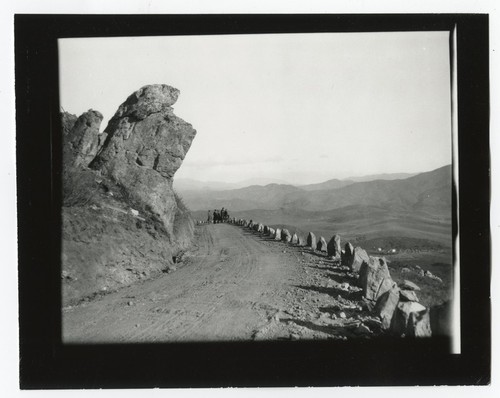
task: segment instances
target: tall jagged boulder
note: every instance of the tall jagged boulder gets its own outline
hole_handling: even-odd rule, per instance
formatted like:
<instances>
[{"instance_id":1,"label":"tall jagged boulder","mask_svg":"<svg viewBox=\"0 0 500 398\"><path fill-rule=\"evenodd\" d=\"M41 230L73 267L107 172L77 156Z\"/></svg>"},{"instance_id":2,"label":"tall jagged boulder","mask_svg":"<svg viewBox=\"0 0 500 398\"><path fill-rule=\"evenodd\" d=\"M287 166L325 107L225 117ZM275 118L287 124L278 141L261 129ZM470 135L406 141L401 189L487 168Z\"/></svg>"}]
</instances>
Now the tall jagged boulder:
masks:
<instances>
[{"instance_id":1,"label":"tall jagged boulder","mask_svg":"<svg viewBox=\"0 0 500 398\"><path fill-rule=\"evenodd\" d=\"M61 117L63 130L63 170L70 171L74 168L82 166L87 167L97 154L99 141L99 130L103 117L101 113L91 109L83 114L75 120L75 116L64 112Z\"/></svg>"},{"instance_id":2,"label":"tall jagged boulder","mask_svg":"<svg viewBox=\"0 0 500 398\"><path fill-rule=\"evenodd\" d=\"M298 236L295 232L292 236L291 243L294 244L298 244L299 240Z\"/></svg>"},{"instance_id":3,"label":"tall jagged boulder","mask_svg":"<svg viewBox=\"0 0 500 398\"><path fill-rule=\"evenodd\" d=\"M72 129L76 122L78 118L77 116L68 112L62 112L61 115L61 125L62 129L63 137L67 135Z\"/></svg>"},{"instance_id":4,"label":"tall jagged boulder","mask_svg":"<svg viewBox=\"0 0 500 398\"><path fill-rule=\"evenodd\" d=\"M341 240L339 235L335 234L330 240L328 243L327 248L328 256L330 256L334 258L340 258L341 256Z\"/></svg>"},{"instance_id":5,"label":"tall jagged boulder","mask_svg":"<svg viewBox=\"0 0 500 398\"><path fill-rule=\"evenodd\" d=\"M61 259L62 271L62 305L76 303L84 297L103 291L109 291L161 273L168 266L174 262L179 252L185 249L191 240L194 232L194 222L182 199L172 190L172 179L192 141L196 132L191 126L174 115L171 106L178 94L177 90L165 85L146 86L130 96L119 108L102 135L98 133L102 117L98 111L88 111L78 118L62 114L63 132L63 193Z\"/></svg>"},{"instance_id":6,"label":"tall jagged boulder","mask_svg":"<svg viewBox=\"0 0 500 398\"><path fill-rule=\"evenodd\" d=\"M157 216L162 222L169 236L173 236L173 227L177 206L172 184L174 174L180 166L195 136L196 132L190 124L175 116L171 107L178 98L179 90L165 84L157 84L143 87L131 95L118 109L106 128L107 139L90 166L92 168L111 178L130 195L131 200L141 207Z\"/></svg>"},{"instance_id":7,"label":"tall jagged boulder","mask_svg":"<svg viewBox=\"0 0 500 398\"><path fill-rule=\"evenodd\" d=\"M269 234L270 238L274 239L275 237L276 232L274 228L270 227L269 228Z\"/></svg>"},{"instance_id":8,"label":"tall jagged boulder","mask_svg":"<svg viewBox=\"0 0 500 398\"><path fill-rule=\"evenodd\" d=\"M277 228L275 232L274 239L279 241L280 239L281 241L282 229L278 228Z\"/></svg>"},{"instance_id":9,"label":"tall jagged boulder","mask_svg":"<svg viewBox=\"0 0 500 398\"><path fill-rule=\"evenodd\" d=\"M359 277L358 282L363 291L363 295L369 300L376 301L382 295L389 290L390 290L395 286L395 282L391 278L385 258L374 257L370 257L368 262L363 262L359 272Z\"/></svg>"},{"instance_id":10,"label":"tall jagged boulder","mask_svg":"<svg viewBox=\"0 0 500 398\"><path fill-rule=\"evenodd\" d=\"M315 234L313 232L309 232L308 236L307 237L307 246L312 248L313 250L316 249L317 245L316 238Z\"/></svg>"}]
</instances>

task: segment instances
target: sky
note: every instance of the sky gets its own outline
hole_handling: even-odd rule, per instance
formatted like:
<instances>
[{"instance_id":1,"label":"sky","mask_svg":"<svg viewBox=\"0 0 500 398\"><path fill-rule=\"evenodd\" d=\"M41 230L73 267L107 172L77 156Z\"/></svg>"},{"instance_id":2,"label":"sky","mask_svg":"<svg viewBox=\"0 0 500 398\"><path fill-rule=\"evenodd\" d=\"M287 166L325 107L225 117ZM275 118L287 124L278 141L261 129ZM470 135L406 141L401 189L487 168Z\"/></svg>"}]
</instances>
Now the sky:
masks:
<instances>
[{"instance_id":1,"label":"sky","mask_svg":"<svg viewBox=\"0 0 500 398\"><path fill-rule=\"evenodd\" d=\"M173 107L176 115L192 124L197 133L190 150L174 178L187 178L203 181L237 182L250 179L278 179L294 184L316 183L330 179L384 173L429 171L451 163L451 122L449 44L449 32L393 32L389 33L337 33L146 37L63 39L59 41L61 105L65 111L79 115L89 109L99 110L104 116L102 131L122 102L133 92L147 84L167 84L180 89L180 97Z\"/></svg>"}]
</instances>

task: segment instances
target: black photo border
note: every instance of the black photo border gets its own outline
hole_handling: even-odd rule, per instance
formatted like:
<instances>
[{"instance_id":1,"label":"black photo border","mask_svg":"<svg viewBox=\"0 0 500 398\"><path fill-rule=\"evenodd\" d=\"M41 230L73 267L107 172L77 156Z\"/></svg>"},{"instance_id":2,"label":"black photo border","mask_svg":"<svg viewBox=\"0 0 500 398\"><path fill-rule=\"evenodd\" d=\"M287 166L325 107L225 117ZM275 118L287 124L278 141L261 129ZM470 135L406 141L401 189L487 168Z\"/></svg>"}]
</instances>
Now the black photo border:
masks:
<instances>
[{"instance_id":1,"label":"black photo border","mask_svg":"<svg viewBox=\"0 0 500 398\"><path fill-rule=\"evenodd\" d=\"M16 152L17 158L20 387L24 389L195 387L343 386L482 385L490 383L491 361L491 306L490 302L491 250L489 221L490 205L489 88L489 19L487 14L286 14L184 15L45 15L25 14L15 16ZM63 38L177 35L210 35L233 34L401 31L452 30L457 27L459 155L459 189L461 332L461 354L449 354L447 341L434 338L427 340L364 340L344 342L331 341L152 344L69 345L61 344L60 244L61 240L61 141L60 132L57 39Z\"/></svg>"}]
</instances>

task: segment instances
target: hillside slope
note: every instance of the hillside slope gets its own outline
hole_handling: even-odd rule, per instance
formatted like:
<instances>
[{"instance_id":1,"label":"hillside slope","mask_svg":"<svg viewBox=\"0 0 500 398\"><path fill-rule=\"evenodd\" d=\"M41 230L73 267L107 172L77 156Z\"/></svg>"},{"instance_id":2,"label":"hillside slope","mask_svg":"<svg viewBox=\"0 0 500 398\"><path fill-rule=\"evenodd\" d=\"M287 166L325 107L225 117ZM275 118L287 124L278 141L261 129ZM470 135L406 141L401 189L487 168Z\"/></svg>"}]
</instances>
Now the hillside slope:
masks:
<instances>
[{"instance_id":1,"label":"hillside slope","mask_svg":"<svg viewBox=\"0 0 500 398\"><path fill-rule=\"evenodd\" d=\"M235 211L243 211L259 209L270 210L284 208L311 211L326 211L354 205L383 207L395 211L416 211L427 212L437 215L445 215L451 210L451 166L446 166L402 180L379 180L355 183L332 189L324 189L326 185L318 184L301 187L287 185L271 184L264 186L251 186L242 189L206 192L188 191L182 193L189 207L193 210L201 210L225 207ZM339 182L333 181L334 186ZM311 189L317 187L322 189Z\"/></svg>"},{"instance_id":2,"label":"hillside slope","mask_svg":"<svg viewBox=\"0 0 500 398\"><path fill-rule=\"evenodd\" d=\"M307 208L309 210L329 210L352 205L379 206L395 210L410 211L417 210L438 213L451 209L451 166L445 166L438 169L401 180L379 180L355 183L342 188L325 191L314 191L309 194Z\"/></svg>"},{"instance_id":3,"label":"hillside slope","mask_svg":"<svg viewBox=\"0 0 500 398\"><path fill-rule=\"evenodd\" d=\"M320 183L304 185L300 185L299 187L304 190L309 191L326 190L330 190L344 187L352 184L356 181L345 179L347 180L332 179L327 181Z\"/></svg>"}]
</instances>

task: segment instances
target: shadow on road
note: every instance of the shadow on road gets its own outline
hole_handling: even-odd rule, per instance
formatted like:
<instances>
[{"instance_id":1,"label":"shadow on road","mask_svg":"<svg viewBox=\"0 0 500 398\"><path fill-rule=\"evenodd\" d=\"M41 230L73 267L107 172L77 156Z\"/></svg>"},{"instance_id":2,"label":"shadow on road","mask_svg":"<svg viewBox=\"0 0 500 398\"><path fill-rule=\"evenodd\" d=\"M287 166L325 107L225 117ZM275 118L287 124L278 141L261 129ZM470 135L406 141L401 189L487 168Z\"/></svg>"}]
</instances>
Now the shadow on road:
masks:
<instances>
[{"instance_id":1,"label":"shadow on road","mask_svg":"<svg viewBox=\"0 0 500 398\"><path fill-rule=\"evenodd\" d=\"M339 296L345 299L350 300L360 300L362 296L362 292L353 292L347 291L333 287L326 287L310 285L311 286L299 285L293 285L296 287L305 290L310 291L314 291L320 293L327 294L333 297L337 297Z\"/></svg>"},{"instance_id":2,"label":"shadow on road","mask_svg":"<svg viewBox=\"0 0 500 398\"><path fill-rule=\"evenodd\" d=\"M288 324L292 322L299 326L307 328L311 330L324 333L332 336L341 337L345 336L346 337L351 337L353 336L351 332L343 326L323 325L319 325L312 322L303 320L289 318L280 320L280 322Z\"/></svg>"},{"instance_id":3,"label":"shadow on road","mask_svg":"<svg viewBox=\"0 0 500 398\"><path fill-rule=\"evenodd\" d=\"M342 308L339 306L334 305L336 306L323 307L319 307L319 311L323 313L330 314L330 315L335 314L336 316L340 313L338 312L343 312L345 313L347 318L350 318L355 316L361 312L357 309Z\"/></svg>"},{"instance_id":4,"label":"shadow on road","mask_svg":"<svg viewBox=\"0 0 500 398\"><path fill-rule=\"evenodd\" d=\"M352 277L348 275L340 275L336 273L330 272L328 272L325 276L329 277L332 280L340 284L346 282L350 284L351 285L356 285L356 284L358 280L356 277ZM326 269L328 270L326 271L332 271L330 270Z\"/></svg>"}]
</instances>

